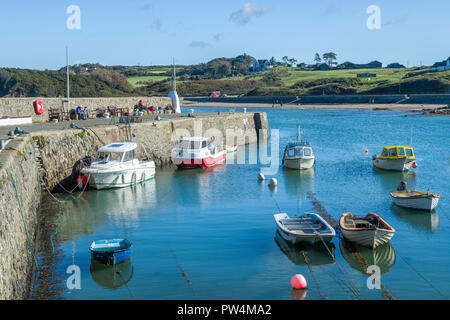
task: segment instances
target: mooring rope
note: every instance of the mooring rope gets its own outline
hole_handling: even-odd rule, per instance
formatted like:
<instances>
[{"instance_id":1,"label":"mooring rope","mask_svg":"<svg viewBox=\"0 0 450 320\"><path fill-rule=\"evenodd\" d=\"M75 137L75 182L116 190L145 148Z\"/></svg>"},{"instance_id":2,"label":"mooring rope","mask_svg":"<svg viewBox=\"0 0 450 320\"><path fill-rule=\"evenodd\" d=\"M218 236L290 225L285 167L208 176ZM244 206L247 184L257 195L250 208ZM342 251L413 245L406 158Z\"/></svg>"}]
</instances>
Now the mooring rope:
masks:
<instances>
[{"instance_id":1,"label":"mooring rope","mask_svg":"<svg viewBox=\"0 0 450 320\"><path fill-rule=\"evenodd\" d=\"M393 249L397 256L398 255L411 269L412 270L419 276L429 284L431 288L432 288L440 295L444 298L448 300L449 298L444 294L436 287L433 284L430 280L429 280L416 269L398 252L398 250Z\"/></svg>"},{"instance_id":2,"label":"mooring rope","mask_svg":"<svg viewBox=\"0 0 450 320\"><path fill-rule=\"evenodd\" d=\"M361 299L365 299L365 298L361 293L357 287L356 287L348 276L347 274L342 268L329 249L327 245L320 234L316 232L315 232L319 237L321 241L334 261L336 262L336 264L346 279L352 289L352 290L355 295L356 296Z\"/></svg>"},{"instance_id":3,"label":"mooring rope","mask_svg":"<svg viewBox=\"0 0 450 320\"><path fill-rule=\"evenodd\" d=\"M307 265L310 272L311 276L313 279L318 290L318 292L321 298L323 299L327 299L327 297L322 294L319 284L316 277L315 278L314 271L310 263L310 261L305 251L306 250L302 250L300 251Z\"/></svg>"}]
</instances>

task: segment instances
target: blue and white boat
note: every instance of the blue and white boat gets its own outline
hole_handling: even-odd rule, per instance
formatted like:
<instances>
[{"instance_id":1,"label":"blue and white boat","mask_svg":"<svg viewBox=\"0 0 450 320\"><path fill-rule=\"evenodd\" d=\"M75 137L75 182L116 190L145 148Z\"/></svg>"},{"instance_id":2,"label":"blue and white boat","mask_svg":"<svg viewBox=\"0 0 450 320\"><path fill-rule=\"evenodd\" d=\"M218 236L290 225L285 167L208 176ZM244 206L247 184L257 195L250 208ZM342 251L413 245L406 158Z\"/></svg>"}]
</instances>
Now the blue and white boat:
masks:
<instances>
[{"instance_id":1,"label":"blue and white boat","mask_svg":"<svg viewBox=\"0 0 450 320\"><path fill-rule=\"evenodd\" d=\"M126 239L111 239L107 240L97 240L92 242L90 246L91 255L92 259L102 263L107 264L113 265L121 263L129 259L131 255L132 242Z\"/></svg>"},{"instance_id":2,"label":"blue and white boat","mask_svg":"<svg viewBox=\"0 0 450 320\"><path fill-rule=\"evenodd\" d=\"M305 140L301 140L300 135L300 126L298 126L298 132L297 141L291 141L286 145L282 162L285 167L291 169L296 169L298 170L311 168L315 162L315 158L314 154L313 149L310 143Z\"/></svg>"}]
</instances>

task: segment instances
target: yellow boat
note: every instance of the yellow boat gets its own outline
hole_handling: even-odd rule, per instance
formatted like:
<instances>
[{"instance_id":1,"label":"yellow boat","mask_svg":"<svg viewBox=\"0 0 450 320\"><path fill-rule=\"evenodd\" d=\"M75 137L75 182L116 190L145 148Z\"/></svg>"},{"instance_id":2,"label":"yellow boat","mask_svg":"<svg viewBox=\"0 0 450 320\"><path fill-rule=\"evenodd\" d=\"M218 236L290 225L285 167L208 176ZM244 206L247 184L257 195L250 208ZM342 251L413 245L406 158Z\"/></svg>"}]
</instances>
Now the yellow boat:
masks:
<instances>
[{"instance_id":1,"label":"yellow boat","mask_svg":"<svg viewBox=\"0 0 450 320\"><path fill-rule=\"evenodd\" d=\"M381 169L388 170L400 171L409 170L411 166L416 167L414 151L412 147L404 146L388 146L383 148L381 154L373 156L373 166Z\"/></svg>"}]
</instances>

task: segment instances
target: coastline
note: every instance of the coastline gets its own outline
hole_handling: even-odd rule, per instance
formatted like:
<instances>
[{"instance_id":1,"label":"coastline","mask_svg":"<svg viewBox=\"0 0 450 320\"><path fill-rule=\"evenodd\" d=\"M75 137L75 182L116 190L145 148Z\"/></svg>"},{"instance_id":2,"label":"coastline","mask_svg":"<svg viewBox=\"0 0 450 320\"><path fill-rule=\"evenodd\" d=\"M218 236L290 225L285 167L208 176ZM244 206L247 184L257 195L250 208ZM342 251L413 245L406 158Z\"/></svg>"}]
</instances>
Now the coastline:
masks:
<instances>
[{"instance_id":1,"label":"coastline","mask_svg":"<svg viewBox=\"0 0 450 320\"><path fill-rule=\"evenodd\" d=\"M309 104L289 105L285 104L281 106L263 103L236 103L214 102L200 102L182 101L181 107L186 108L204 108L208 107L217 108L245 108L249 109L254 108L263 108L286 109L350 109L373 110L395 110L418 111L422 111L425 109L435 109L442 108L444 105L436 104Z\"/></svg>"}]
</instances>

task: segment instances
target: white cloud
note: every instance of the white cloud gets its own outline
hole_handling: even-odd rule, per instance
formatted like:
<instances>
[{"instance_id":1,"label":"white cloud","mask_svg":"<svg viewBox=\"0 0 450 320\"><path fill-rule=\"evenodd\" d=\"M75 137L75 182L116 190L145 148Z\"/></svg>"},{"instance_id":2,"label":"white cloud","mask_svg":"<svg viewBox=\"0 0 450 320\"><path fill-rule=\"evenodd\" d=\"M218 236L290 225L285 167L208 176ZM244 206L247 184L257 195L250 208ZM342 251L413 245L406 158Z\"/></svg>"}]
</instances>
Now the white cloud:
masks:
<instances>
[{"instance_id":1,"label":"white cloud","mask_svg":"<svg viewBox=\"0 0 450 320\"><path fill-rule=\"evenodd\" d=\"M270 6L266 7L260 7L258 4L254 3L248 3L244 4L243 8L235 12L231 13L230 18L231 21L237 24L242 25L249 23L252 17L258 17L263 15L268 12L271 8Z\"/></svg>"}]
</instances>

